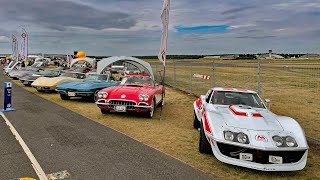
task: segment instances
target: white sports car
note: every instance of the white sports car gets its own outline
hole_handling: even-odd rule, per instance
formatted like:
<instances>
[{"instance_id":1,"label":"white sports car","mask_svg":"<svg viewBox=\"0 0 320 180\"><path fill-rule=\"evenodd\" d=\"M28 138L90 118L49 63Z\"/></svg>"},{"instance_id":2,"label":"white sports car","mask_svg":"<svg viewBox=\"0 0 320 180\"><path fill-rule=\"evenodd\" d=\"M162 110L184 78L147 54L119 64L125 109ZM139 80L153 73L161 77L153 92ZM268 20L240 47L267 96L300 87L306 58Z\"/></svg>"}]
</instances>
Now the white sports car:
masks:
<instances>
[{"instance_id":1,"label":"white sports car","mask_svg":"<svg viewBox=\"0 0 320 180\"><path fill-rule=\"evenodd\" d=\"M303 130L295 120L289 117L279 116L271 112L263 102L256 92L244 89L228 88L213 88L208 91L206 95L202 95L194 103L194 128L200 128L199 152L204 153L213 153L216 158L222 162L239 166L265 171L294 171L303 169L307 163L308 145ZM269 99L265 103L270 104Z\"/></svg>"}]
</instances>

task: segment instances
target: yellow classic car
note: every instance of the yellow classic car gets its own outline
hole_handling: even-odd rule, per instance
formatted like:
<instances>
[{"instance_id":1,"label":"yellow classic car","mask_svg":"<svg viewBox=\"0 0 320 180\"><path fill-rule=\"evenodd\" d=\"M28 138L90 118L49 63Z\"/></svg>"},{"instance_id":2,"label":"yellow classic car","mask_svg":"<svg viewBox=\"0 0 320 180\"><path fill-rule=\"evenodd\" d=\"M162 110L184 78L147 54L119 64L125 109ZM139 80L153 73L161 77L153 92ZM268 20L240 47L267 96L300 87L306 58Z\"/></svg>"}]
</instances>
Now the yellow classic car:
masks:
<instances>
[{"instance_id":1,"label":"yellow classic car","mask_svg":"<svg viewBox=\"0 0 320 180\"><path fill-rule=\"evenodd\" d=\"M51 91L55 91L57 85L58 85L63 82L70 81L83 81L84 77L85 79L85 75L84 73L72 72L64 72L66 73L62 73L59 77L47 78L49 77L41 77L35 80L31 85L33 87L38 91L41 92Z\"/></svg>"}]
</instances>

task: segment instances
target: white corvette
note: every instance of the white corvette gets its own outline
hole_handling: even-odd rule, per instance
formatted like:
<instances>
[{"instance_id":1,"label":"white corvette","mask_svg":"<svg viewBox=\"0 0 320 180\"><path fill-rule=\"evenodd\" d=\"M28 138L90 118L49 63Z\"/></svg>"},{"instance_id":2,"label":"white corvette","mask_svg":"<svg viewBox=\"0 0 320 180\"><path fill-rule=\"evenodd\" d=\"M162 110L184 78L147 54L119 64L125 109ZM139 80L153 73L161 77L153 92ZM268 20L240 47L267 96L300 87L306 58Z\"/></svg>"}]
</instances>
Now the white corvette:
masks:
<instances>
[{"instance_id":1,"label":"white corvette","mask_svg":"<svg viewBox=\"0 0 320 180\"><path fill-rule=\"evenodd\" d=\"M307 163L308 145L303 130L295 120L289 117L281 116L276 115L270 111L268 109L256 92L244 89L228 88L211 88L206 95L202 95L194 103L194 128L200 128L199 152L204 153L213 153L216 158L222 162L239 166L265 171L294 171L303 169ZM267 104L271 101L266 100Z\"/></svg>"}]
</instances>

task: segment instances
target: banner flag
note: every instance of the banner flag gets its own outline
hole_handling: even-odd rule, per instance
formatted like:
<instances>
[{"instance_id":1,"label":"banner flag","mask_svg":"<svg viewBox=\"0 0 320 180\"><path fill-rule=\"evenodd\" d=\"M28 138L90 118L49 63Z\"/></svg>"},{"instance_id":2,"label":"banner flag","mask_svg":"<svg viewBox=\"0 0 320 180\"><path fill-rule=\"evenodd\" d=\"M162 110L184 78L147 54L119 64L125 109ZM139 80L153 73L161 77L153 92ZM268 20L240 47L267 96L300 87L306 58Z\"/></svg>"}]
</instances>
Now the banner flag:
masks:
<instances>
[{"instance_id":1,"label":"banner flag","mask_svg":"<svg viewBox=\"0 0 320 180\"><path fill-rule=\"evenodd\" d=\"M21 56L22 61L26 61L27 60L28 52L28 35L25 29L21 29L23 30L21 35L22 39L22 51L21 49L22 53L22 58Z\"/></svg>"},{"instance_id":2,"label":"banner flag","mask_svg":"<svg viewBox=\"0 0 320 180\"><path fill-rule=\"evenodd\" d=\"M13 34L12 36L12 59L17 60L18 60L19 56L18 44L18 40Z\"/></svg>"},{"instance_id":3,"label":"banner flag","mask_svg":"<svg viewBox=\"0 0 320 180\"><path fill-rule=\"evenodd\" d=\"M162 13L161 16L162 23L163 27L161 40L161 44L160 51L158 55L158 58L163 64L165 66L167 51L167 46L168 32L169 18L170 4L170 0L164 0Z\"/></svg>"}]
</instances>

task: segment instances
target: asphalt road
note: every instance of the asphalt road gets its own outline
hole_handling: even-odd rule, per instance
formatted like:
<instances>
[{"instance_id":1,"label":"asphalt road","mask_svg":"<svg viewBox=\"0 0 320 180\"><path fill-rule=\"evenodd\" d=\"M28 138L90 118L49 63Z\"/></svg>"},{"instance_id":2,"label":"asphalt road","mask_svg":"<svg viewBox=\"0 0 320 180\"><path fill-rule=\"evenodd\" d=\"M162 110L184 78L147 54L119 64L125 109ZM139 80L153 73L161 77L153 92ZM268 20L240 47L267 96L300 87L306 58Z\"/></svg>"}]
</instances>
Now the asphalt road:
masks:
<instances>
[{"instance_id":1,"label":"asphalt road","mask_svg":"<svg viewBox=\"0 0 320 180\"><path fill-rule=\"evenodd\" d=\"M195 169L190 166L130 138L107 127L81 116L58 105L43 99L13 84L13 105L17 110L13 112L5 113L6 116L19 133L28 146L46 174L67 170L71 176L67 179L92 180L117 179L182 179L186 180L191 179L212 179L213 177ZM37 178L29 160L2 119L0 117L0 179L12 179L27 176ZM0 90L1 94L0 103L3 103L3 82L8 81L7 77L0 73Z\"/></svg>"}]
</instances>

